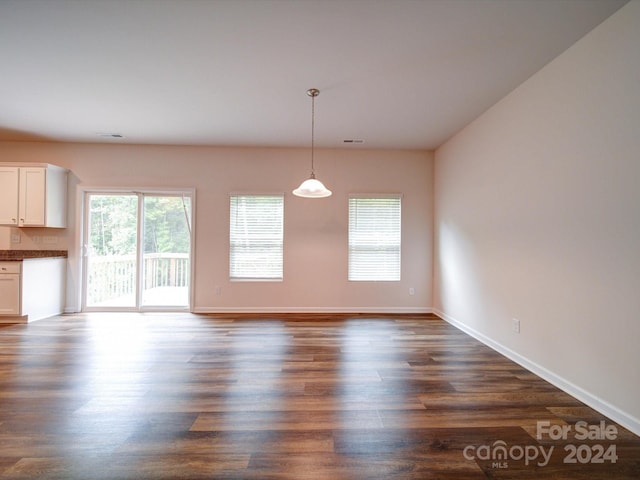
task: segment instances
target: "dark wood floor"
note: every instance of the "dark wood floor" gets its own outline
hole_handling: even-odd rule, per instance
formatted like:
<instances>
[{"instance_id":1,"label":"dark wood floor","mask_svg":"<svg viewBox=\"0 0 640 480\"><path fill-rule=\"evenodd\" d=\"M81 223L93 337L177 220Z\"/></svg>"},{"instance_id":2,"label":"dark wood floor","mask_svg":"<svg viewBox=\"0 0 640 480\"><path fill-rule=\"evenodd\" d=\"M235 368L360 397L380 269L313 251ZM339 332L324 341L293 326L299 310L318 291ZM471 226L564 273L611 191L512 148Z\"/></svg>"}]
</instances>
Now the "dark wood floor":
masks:
<instances>
[{"instance_id":1,"label":"dark wood floor","mask_svg":"<svg viewBox=\"0 0 640 480\"><path fill-rule=\"evenodd\" d=\"M183 314L94 314L57 317L29 324L0 328L0 479L419 479L442 478L457 479L505 478L516 479L636 479L640 478L640 438L434 316L321 316L309 315L218 317ZM577 421L617 428L615 439L577 441L574 437ZM566 440L536 439L537 421L573 429ZM551 451L547 464L540 450ZM508 451L500 458L500 445Z\"/></svg>"}]
</instances>

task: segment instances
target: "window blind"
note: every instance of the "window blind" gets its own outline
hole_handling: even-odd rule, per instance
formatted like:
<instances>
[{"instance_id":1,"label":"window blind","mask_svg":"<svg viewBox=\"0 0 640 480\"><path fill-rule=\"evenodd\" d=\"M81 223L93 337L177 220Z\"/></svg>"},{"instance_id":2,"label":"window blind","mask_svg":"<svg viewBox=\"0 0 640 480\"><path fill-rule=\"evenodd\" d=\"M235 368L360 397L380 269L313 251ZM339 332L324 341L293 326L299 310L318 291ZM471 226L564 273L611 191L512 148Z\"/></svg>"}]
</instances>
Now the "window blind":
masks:
<instances>
[{"instance_id":1,"label":"window blind","mask_svg":"<svg viewBox=\"0 0 640 480\"><path fill-rule=\"evenodd\" d=\"M252 279L281 280L283 276L283 215L284 199L283 195L231 195L230 200L230 279Z\"/></svg>"},{"instance_id":2,"label":"window blind","mask_svg":"<svg viewBox=\"0 0 640 480\"><path fill-rule=\"evenodd\" d=\"M349 255L348 278L352 281L400 281L401 271L401 196L395 196L370 198L360 197L349 197Z\"/></svg>"}]
</instances>

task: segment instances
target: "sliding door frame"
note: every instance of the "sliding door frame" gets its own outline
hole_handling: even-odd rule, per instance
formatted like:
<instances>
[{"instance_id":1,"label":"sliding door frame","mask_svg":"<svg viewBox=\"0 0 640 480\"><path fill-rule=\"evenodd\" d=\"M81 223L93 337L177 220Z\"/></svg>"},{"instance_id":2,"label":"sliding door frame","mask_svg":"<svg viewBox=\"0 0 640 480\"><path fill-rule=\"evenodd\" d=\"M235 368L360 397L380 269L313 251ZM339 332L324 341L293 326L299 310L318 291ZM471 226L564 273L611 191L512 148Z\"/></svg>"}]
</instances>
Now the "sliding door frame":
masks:
<instances>
[{"instance_id":1,"label":"sliding door frame","mask_svg":"<svg viewBox=\"0 0 640 480\"><path fill-rule=\"evenodd\" d=\"M77 269L77 276L80 280L76 294L76 301L80 311L85 312L112 311L157 312L193 311L194 305L195 253L196 193L194 188L155 188L147 187L133 188L111 187L79 187L78 194L78 225L76 250L79 254ZM86 291L88 279L87 258L88 258L89 224L87 215L89 214L88 203L91 195L136 195L138 204L137 225L137 260L136 264L137 274L135 307L98 307L86 305L87 296ZM140 279L142 264L144 260L144 246L142 240L142 226L143 221L141 207L145 196L163 196L186 197L190 198L191 208L191 214L188 219L190 232L189 273L189 284L188 305L176 307L168 306L145 306L141 305L142 285Z\"/></svg>"}]
</instances>

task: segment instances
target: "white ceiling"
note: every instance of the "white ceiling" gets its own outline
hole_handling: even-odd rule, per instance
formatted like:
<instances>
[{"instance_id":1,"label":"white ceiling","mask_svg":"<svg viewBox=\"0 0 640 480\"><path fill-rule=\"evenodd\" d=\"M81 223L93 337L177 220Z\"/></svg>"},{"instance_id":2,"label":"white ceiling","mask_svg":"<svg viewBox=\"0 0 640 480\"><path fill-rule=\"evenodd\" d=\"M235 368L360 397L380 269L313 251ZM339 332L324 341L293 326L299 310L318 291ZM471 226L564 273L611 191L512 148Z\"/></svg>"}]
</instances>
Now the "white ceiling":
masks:
<instances>
[{"instance_id":1,"label":"white ceiling","mask_svg":"<svg viewBox=\"0 0 640 480\"><path fill-rule=\"evenodd\" d=\"M67 0L0 0L0 140L49 140L67 142L93 142L259 146L309 146L311 101L305 91L313 86L322 92L316 99L316 146L341 147L345 139L363 139L365 143L351 148L434 149L621 7L625 0ZM118 133L127 137L119 140L101 138L98 133Z\"/></svg>"}]
</instances>

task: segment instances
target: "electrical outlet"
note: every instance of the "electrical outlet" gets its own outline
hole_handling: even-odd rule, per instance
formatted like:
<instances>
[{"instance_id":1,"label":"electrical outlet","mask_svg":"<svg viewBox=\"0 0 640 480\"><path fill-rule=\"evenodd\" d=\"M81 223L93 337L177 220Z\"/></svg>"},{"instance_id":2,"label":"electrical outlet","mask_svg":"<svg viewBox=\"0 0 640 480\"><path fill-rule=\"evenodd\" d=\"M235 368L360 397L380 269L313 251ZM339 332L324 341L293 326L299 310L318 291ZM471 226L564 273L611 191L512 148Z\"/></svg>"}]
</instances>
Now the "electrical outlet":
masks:
<instances>
[{"instance_id":1,"label":"electrical outlet","mask_svg":"<svg viewBox=\"0 0 640 480\"><path fill-rule=\"evenodd\" d=\"M11 236L11 243L13 244L17 244L21 243L21 237L20 233L12 233Z\"/></svg>"},{"instance_id":2,"label":"electrical outlet","mask_svg":"<svg viewBox=\"0 0 640 480\"><path fill-rule=\"evenodd\" d=\"M414 294L415 296L415 289L412 287L410 287L409 290L409 295L413 296Z\"/></svg>"},{"instance_id":3,"label":"electrical outlet","mask_svg":"<svg viewBox=\"0 0 640 480\"><path fill-rule=\"evenodd\" d=\"M520 332L520 320L515 318L512 319L513 330L514 332L519 334Z\"/></svg>"},{"instance_id":4,"label":"electrical outlet","mask_svg":"<svg viewBox=\"0 0 640 480\"><path fill-rule=\"evenodd\" d=\"M220 286L216 286L214 290L216 296L217 294L217 296L221 295L222 291L222 288Z\"/></svg>"}]
</instances>

